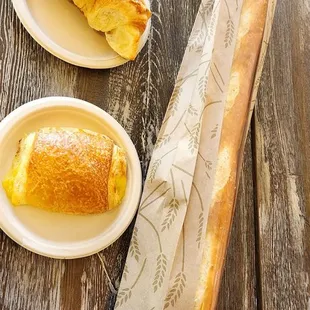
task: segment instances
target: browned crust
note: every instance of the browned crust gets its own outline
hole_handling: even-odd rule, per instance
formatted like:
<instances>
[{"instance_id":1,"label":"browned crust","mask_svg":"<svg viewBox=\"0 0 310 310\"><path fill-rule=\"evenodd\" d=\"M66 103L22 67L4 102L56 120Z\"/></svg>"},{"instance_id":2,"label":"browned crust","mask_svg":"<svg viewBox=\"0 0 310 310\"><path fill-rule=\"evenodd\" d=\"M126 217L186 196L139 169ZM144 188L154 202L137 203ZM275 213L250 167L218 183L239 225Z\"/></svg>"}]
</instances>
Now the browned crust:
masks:
<instances>
[{"instance_id":1,"label":"browned crust","mask_svg":"<svg viewBox=\"0 0 310 310\"><path fill-rule=\"evenodd\" d=\"M123 11L125 15L130 11L126 12L126 8L129 8L131 5L134 9L135 7L136 15L132 16L130 16L130 25L135 26L140 31L141 35L142 35L146 28L147 24L148 21L151 16L151 12L150 11L146 6L144 0L126 0L122 2L118 0L95 0L95 6L98 7L102 7L107 6L107 7L115 5L115 9L117 8L121 11Z\"/></svg>"},{"instance_id":2,"label":"browned crust","mask_svg":"<svg viewBox=\"0 0 310 310\"><path fill-rule=\"evenodd\" d=\"M94 134L80 130L76 132L72 132L60 129L53 129L47 132L40 131L37 135L29 163L26 188L26 199L28 204L52 211L61 212L72 214L84 214L101 213L109 210L108 197L108 183L114 145L113 141L104 135Z\"/></svg>"},{"instance_id":3,"label":"browned crust","mask_svg":"<svg viewBox=\"0 0 310 310\"><path fill-rule=\"evenodd\" d=\"M144 0L121 0L123 1L115 0L73 0L74 4L83 12L87 19L90 26L91 27L98 31L104 32L111 38L106 40L114 50L122 56L130 60L134 60L138 53L139 42L147 26L148 21L151 16L151 12L146 6ZM118 46L123 43L118 38L113 44L112 40L117 30L123 30L134 37L131 43L127 44L127 48L131 48L131 53L126 52ZM97 13L105 11L110 18L103 18ZM134 28L135 32L130 32ZM111 18L114 14L115 16Z\"/></svg>"},{"instance_id":4,"label":"browned crust","mask_svg":"<svg viewBox=\"0 0 310 310\"><path fill-rule=\"evenodd\" d=\"M138 28L142 35L145 30L147 25L147 23L152 14L150 10L146 7L145 2L142 0L130 0L135 7L139 15L145 15L146 17L146 21L143 20L143 22L139 21L133 21L132 24L133 25Z\"/></svg>"},{"instance_id":5,"label":"browned crust","mask_svg":"<svg viewBox=\"0 0 310 310\"><path fill-rule=\"evenodd\" d=\"M219 160L215 183L220 183L225 180L224 184L220 184L218 189L213 198L211 206L206 237L208 241L208 246L205 250L203 264L208 265L207 277L204 281L204 295L203 300L198 300L196 309L204 310L215 309L216 305L223 268L232 222L233 215L235 207L236 193L236 189L238 186L239 167L242 161L243 147L243 141L246 134L249 113L250 101L258 59L260 52L267 12L268 0L245 0L243 5L238 38L233 63L226 110L223 125L219 153L225 152L225 159ZM222 177L227 173L227 177Z\"/></svg>"},{"instance_id":6,"label":"browned crust","mask_svg":"<svg viewBox=\"0 0 310 310\"><path fill-rule=\"evenodd\" d=\"M127 16L130 22L129 24L135 26L139 30L142 35L146 28L148 20L151 16L151 12L146 6L144 0L127 0L123 1L115 0L72 0L79 8L83 12L86 17L90 11L95 10L106 7L108 8L112 8L121 12L125 15L130 14L129 7L134 8L136 14L131 16L129 15Z\"/></svg>"}]
</instances>

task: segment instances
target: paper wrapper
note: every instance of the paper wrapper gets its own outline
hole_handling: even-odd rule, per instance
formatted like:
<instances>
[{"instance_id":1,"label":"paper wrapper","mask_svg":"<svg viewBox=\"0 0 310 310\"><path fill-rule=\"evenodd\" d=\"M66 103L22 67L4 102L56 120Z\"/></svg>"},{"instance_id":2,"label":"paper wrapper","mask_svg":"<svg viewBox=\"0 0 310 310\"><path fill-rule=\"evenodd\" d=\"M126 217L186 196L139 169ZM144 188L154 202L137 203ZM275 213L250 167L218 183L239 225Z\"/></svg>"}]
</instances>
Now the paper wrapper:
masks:
<instances>
[{"instance_id":1,"label":"paper wrapper","mask_svg":"<svg viewBox=\"0 0 310 310\"><path fill-rule=\"evenodd\" d=\"M116 309L133 310L184 309L193 309L202 307L197 302L197 288L201 280L201 269L202 261L207 259L205 276L209 279L210 293L216 295L218 287L215 283L223 267L222 259L223 255L217 255L225 250L227 240L215 251L208 253L209 210L213 205L215 182L221 181L216 174L224 115L230 83L231 74L238 33L243 0L203 0L198 13L179 73L174 91L154 150L124 271L116 303ZM264 44L258 68L262 67L266 46ZM265 41L268 42L270 23L268 22L265 29ZM269 1L269 11L272 16L274 1ZM258 82L261 72L259 68L256 78ZM253 103L257 92L254 86ZM218 265L215 273L213 267L213 263Z\"/></svg>"}]
</instances>

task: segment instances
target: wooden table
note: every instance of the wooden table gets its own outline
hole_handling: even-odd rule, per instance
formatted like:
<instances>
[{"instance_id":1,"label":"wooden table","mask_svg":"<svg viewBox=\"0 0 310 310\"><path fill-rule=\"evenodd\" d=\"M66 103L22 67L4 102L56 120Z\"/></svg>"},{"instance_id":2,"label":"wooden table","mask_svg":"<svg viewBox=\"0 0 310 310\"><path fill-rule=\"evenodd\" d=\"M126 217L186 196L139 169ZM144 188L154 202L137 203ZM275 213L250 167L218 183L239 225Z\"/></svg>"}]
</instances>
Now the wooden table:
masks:
<instances>
[{"instance_id":1,"label":"wooden table","mask_svg":"<svg viewBox=\"0 0 310 310\"><path fill-rule=\"evenodd\" d=\"M219 301L218 309L247 309L284 310L289 309L306 310L310 300L310 157L310 5L308 0L279 0L274 27L258 100L258 104L248 140L237 207ZM50 55L31 39L16 17L9 0L1 0L0 8L0 119L25 102L45 96L56 95L72 96L90 101L107 111L121 123L130 135L140 155L144 176L174 83L188 38L199 4L200 0L153 0L153 26L148 43L136 61L112 70L90 70L71 66ZM48 259L31 253L17 245L1 232L0 237L0 310L29 310L58 309L71 310L84 309L95 310L112 309L115 301L115 289L119 284L133 227L132 224L125 234L116 242L98 255L83 259L66 261Z\"/></svg>"}]
</instances>

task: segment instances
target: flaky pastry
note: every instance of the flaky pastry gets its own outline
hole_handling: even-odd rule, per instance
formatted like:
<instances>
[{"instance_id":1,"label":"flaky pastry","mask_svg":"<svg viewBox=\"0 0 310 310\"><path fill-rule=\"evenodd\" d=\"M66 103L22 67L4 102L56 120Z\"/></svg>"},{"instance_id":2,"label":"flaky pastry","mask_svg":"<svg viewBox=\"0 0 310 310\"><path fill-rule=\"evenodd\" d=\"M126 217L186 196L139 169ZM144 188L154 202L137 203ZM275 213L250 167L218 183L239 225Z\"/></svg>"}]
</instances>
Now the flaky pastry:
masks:
<instances>
[{"instance_id":1,"label":"flaky pastry","mask_svg":"<svg viewBox=\"0 0 310 310\"><path fill-rule=\"evenodd\" d=\"M124 196L126 188L126 161L125 152L115 144L111 139L104 135L87 130L68 128L44 128L38 131L28 134L21 141L11 169L3 182L3 186L13 205L30 205L51 211L72 214L91 214L102 213L119 206Z\"/></svg>"},{"instance_id":2,"label":"flaky pastry","mask_svg":"<svg viewBox=\"0 0 310 310\"><path fill-rule=\"evenodd\" d=\"M141 37L146 29L147 23L151 15L151 13L145 5L143 0L73 0L74 4L83 12L87 19L90 26L94 29L105 33L108 44L120 55L124 58L131 60L135 59L139 50L139 44Z\"/></svg>"}]
</instances>

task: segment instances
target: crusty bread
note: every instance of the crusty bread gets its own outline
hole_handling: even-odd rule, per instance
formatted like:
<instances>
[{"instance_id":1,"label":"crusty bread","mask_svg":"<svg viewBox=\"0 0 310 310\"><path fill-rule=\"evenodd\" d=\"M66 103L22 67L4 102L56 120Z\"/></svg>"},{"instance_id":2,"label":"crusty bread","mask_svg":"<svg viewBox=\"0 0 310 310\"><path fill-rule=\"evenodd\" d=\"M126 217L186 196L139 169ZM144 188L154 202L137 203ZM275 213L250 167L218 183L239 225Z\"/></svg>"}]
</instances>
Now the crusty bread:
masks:
<instances>
[{"instance_id":1,"label":"crusty bread","mask_svg":"<svg viewBox=\"0 0 310 310\"><path fill-rule=\"evenodd\" d=\"M219 152L218 166L216 174L215 187L209 215L203 259L201 266L200 277L200 282L197 290L195 303L195 309L204 310L215 309L229 236L230 232L236 197L236 189L238 186L238 177L241 163L243 148L243 141L246 133L249 114L250 100L254 81L254 77L261 47L267 11L268 0L244 0L236 48L232 67L227 101L226 105Z\"/></svg>"},{"instance_id":2,"label":"crusty bread","mask_svg":"<svg viewBox=\"0 0 310 310\"><path fill-rule=\"evenodd\" d=\"M147 23L151 15L150 11L146 7L143 0L73 0L76 6L83 12L87 19L89 24L94 29L106 33L106 39L109 44L118 54L127 59L134 60L138 53L140 39L146 28Z\"/></svg>"},{"instance_id":3,"label":"crusty bread","mask_svg":"<svg viewBox=\"0 0 310 310\"><path fill-rule=\"evenodd\" d=\"M37 132L31 133L21 140L19 149L13 162L12 168L3 182L3 186L13 205L30 205L52 211L73 214L91 214L102 213L119 206L124 196L126 188L126 160L124 151L114 144L112 140L104 135L85 130L69 128L44 128Z\"/></svg>"}]
</instances>

